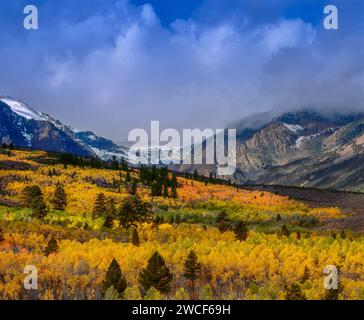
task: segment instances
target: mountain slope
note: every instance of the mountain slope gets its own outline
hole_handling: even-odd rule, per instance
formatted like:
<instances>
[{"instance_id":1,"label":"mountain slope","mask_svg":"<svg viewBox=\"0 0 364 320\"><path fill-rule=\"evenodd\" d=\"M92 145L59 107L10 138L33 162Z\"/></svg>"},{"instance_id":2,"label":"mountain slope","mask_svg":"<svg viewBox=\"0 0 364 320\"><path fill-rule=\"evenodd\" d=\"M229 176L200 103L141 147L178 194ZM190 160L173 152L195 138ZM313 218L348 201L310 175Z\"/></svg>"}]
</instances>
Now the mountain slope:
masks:
<instances>
[{"instance_id":1,"label":"mountain slope","mask_svg":"<svg viewBox=\"0 0 364 320\"><path fill-rule=\"evenodd\" d=\"M261 115L243 121L235 125L237 132L237 170L233 177L229 177L233 182L247 184L274 184L326 188L332 188L352 190L364 190L364 161L364 114L336 115L324 115L310 111L302 111L293 113L286 113L274 118L267 115ZM212 166L204 165L182 165L172 168L178 170L192 172L196 170L201 174L207 176L216 169Z\"/></svg>"},{"instance_id":2,"label":"mountain slope","mask_svg":"<svg viewBox=\"0 0 364 320\"><path fill-rule=\"evenodd\" d=\"M114 156L120 159L126 157L127 153L127 149L117 145L110 140L100 137L89 131L80 131L65 125L59 121L46 114L34 110L22 102L8 97L0 97L0 135L1 143L12 143L17 146L51 151L71 153L82 156L91 156L98 157L104 160L108 160Z\"/></svg>"},{"instance_id":3,"label":"mountain slope","mask_svg":"<svg viewBox=\"0 0 364 320\"><path fill-rule=\"evenodd\" d=\"M258 115L242 121L233 126L237 129L237 169L233 177L223 177L237 183L244 184L264 184L341 189L355 191L364 190L364 114L336 115L325 115L311 111L301 111L282 114L274 117L270 114ZM100 137L89 131L80 131L66 125L46 114L34 110L25 104L9 97L0 97L0 142L11 143L17 146L97 157L107 161L113 157L125 160L133 164L137 164L135 159L128 157L128 148L120 146L110 140ZM210 172L216 172L216 168L212 165L195 165L170 165L171 170L191 172L197 170L199 174L209 176ZM157 150L146 150L146 154L150 157L164 154L162 148Z\"/></svg>"}]
</instances>

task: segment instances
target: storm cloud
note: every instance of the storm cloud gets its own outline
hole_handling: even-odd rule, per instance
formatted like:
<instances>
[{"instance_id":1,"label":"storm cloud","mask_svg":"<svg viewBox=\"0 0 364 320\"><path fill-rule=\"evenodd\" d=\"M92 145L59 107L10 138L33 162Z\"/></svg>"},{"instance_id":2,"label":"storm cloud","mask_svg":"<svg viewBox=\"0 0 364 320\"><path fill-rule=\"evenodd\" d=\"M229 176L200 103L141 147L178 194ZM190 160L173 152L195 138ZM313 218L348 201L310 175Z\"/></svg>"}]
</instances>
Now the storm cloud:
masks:
<instances>
[{"instance_id":1,"label":"storm cloud","mask_svg":"<svg viewBox=\"0 0 364 320\"><path fill-rule=\"evenodd\" d=\"M23 1L14 1L12 5L1 5L1 11L10 10L7 18L0 23L5 25L0 30L0 93L21 99L39 110L50 114L64 122L80 129L88 129L117 141L125 141L129 130L136 128L148 128L151 120L159 120L163 128L223 128L228 124L258 112L314 108L324 112L354 110L364 110L364 32L361 11L363 4L359 1L338 1L340 23L338 32L322 28L323 10L326 1L227 1L207 0L193 10L188 18L175 17L168 22L152 3L132 3L128 1L88 1L87 5L81 0L68 1L33 1L39 7L40 27L39 31L24 31L21 26Z\"/></svg>"}]
</instances>

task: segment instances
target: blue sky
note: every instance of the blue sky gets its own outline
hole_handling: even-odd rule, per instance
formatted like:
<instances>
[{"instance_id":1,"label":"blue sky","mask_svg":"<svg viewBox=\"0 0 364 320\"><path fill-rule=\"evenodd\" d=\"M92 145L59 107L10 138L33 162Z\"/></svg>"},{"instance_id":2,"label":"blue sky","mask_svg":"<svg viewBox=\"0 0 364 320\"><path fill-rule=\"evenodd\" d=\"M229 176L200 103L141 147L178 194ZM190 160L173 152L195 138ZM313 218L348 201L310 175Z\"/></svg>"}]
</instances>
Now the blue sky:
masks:
<instances>
[{"instance_id":1,"label":"blue sky","mask_svg":"<svg viewBox=\"0 0 364 320\"><path fill-rule=\"evenodd\" d=\"M26 31L23 27L23 9L29 0L0 0L0 93L21 99L37 109L46 112L75 127L93 130L97 133L118 141L125 140L128 132L135 128L148 128L151 120L161 120L161 127L186 128L222 128L230 123L255 113L270 110L274 113L303 108L315 108L325 112L349 110L363 110L364 93L364 0L188 0L179 1L171 0L31 0L39 9L39 31ZM323 8L328 4L337 5L339 12L339 31L328 31L323 28Z\"/></svg>"}]
</instances>

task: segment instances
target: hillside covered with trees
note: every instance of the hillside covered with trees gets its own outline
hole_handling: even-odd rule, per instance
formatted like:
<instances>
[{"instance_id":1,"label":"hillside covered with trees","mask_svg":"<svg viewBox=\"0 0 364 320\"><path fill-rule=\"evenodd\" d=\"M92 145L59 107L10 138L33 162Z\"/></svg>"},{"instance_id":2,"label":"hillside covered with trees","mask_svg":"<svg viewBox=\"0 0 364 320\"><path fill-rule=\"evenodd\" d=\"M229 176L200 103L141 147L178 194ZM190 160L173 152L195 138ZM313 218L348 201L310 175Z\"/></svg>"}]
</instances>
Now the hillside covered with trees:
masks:
<instances>
[{"instance_id":1,"label":"hillside covered with trees","mask_svg":"<svg viewBox=\"0 0 364 320\"><path fill-rule=\"evenodd\" d=\"M173 173L164 168L131 168L115 159L108 163L94 159L47 153L42 151L18 150L5 146L0 151L0 299L105 299L109 300L124 299L132 300L139 299L203 299L364 299L364 235L347 230L325 228L327 221L346 219L351 214L335 207L314 208L286 196L275 195L266 191L242 189L230 184L217 181L212 175L208 178ZM339 270L339 289L326 290L323 285L324 277L323 270L328 265L335 265ZM24 269L29 264L38 269L38 290L26 290L23 285Z\"/></svg>"}]
</instances>

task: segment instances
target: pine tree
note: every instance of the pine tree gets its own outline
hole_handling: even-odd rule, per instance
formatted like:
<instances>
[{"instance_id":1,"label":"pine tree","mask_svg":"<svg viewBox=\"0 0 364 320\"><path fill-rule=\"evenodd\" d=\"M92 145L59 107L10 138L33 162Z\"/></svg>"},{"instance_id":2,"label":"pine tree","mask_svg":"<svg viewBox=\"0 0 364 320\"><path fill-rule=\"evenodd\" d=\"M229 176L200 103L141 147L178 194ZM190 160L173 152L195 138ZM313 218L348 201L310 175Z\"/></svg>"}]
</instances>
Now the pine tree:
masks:
<instances>
[{"instance_id":1,"label":"pine tree","mask_svg":"<svg viewBox=\"0 0 364 320\"><path fill-rule=\"evenodd\" d=\"M103 193L99 193L97 196L96 200L95 200L93 212L93 217L94 219L102 216L106 214L106 201L105 196Z\"/></svg>"},{"instance_id":2,"label":"pine tree","mask_svg":"<svg viewBox=\"0 0 364 320\"><path fill-rule=\"evenodd\" d=\"M5 240L4 233L2 229L0 227L0 243L4 242Z\"/></svg>"},{"instance_id":3,"label":"pine tree","mask_svg":"<svg viewBox=\"0 0 364 320\"><path fill-rule=\"evenodd\" d=\"M191 250L184 264L184 277L189 280L194 281L196 280L201 269L201 265L198 261L196 253L192 250Z\"/></svg>"},{"instance_id":4,"label":"pine tree","mask_svg":"<svg viewBox=\"0 0 364 320\"><path fill-rule=\"evenodd\" d=\"M166 185L164 185L163 188L163 196L164 198L168 198L169 196L168 186Z\"/></svg>"},{"instance_id":5,"label":"pine tree","mask_svg":"<svg viewBox=\"0 0 364 320\"><path fill-rule=\"evenodd\" d=\"M153 182L151 186L151 196L154 197L158 197L162 196L163 185L162 185L161 181L157 180L158 181Z\"/></svg>"},{"instance_id":6,"label":"pine tree","mask_svg":"<svg viewBox=\"0 0 364 320\"><path fill-rule=\"evenodd\" d=\"M59 184L57 184L54 194L53 193L52 203L55 210L64 211L67 204L67 196L63 187Z\"/></svg>"},{"instance_id":7,"label":"pine tree","mask_svg":"<svg viewBox=\"0 0 364 320\"><path fill-rule=\"evenodd\" d=\"M47 256L53 253L57 253L59 251L59 247L57 242L55 238L52 236L50 240L48 242L47 247L46 247L44 252L46 256Z\"/></svg>"},{"instance_id":8,"label":"pine tree","mask_svg":"<svg viewBox=\"0 0 364 320\"><path fill-rule=\"evenodd\" d=\"M306 296L305 295L302 291L300 286L298 284L292 283L294 284L291 284L290 288L287 289L285 297L286 300L307 300Z\"/></svg>"},{"instance_id":9,"label":"pine tree","mask_svg":"<svg viewBox=\"0 0 364 320\"><path fill-rule=\"evenodd\" d=\"M169 293L170 289L170 283L173 277L168 267L167 267L163 258L158 252L155 252L148 261L147 267L140 272L139 277L139 282L143 289L145 294L151 287L155 288L160 292L164 294Z\"/></svg>"},{"instance_id":10,"label":"pine tree","mask_svg":"<svg viewBox=\"0 0 364 320\"><path fill-rule=\"evenodd\" d=\"M32 199L36 197L38 197L42 195L41 189L36 185L32 186L27 186L23 189L22 194L22 198L23 202L26 207L30 208L30 204Z\"/></svg>"},{"instance_id":11,"label":"pine tree","mask_svg":"<svg viewBox=\"0 0 364 320\"><path fill-rule=\"evenodd\" d=\"M229 226L230 220L226 211L224 210L220 212L216 220L217 225L218 223L218 228L221 233L225 232L229 230L230 230L230 224Z\"/></svg>"},{"instance_id":12,"label":"pine tree","mask_svg":"<svg viewBox=\"0 0 364 320\"><path fill-rule=\"evenodd\" d=\"M138 247L139 245L140 247L140 241L138 233L136 229L134 227L132 235L132 243L133 245Z\"/></svg>"},{"instance_id":13,"label":"pine tree","mask_svg":"<svg viewBox=\"0 0 364 320\"><path fill-rule=\"evenodd\" d=\"M146 219L147 214L149 210L149 207L147 203L143 202L139 196L135 195L136 196L128 196L124 201L120 209L119 215L119 219L121 224L125 228L135 227L138 223Z\"/></svg>"},{"instance_id":14,"label":"pine tree","mask_svg":"<svg viewBox=\"0 0 364 320\"><path fill-rule=\"evenodd\" d=\"M246 224L242 221L235 227L234 232L237 240L244 241L247 239L248 235L248 230Z\"/></svg>"},{"instance_id":15,"label":"pine tree","mask_svg":"<svg viewBox=\"0 0 364 320\"><path fill-rule=\"evenodd\" d=\"M109 216L114 219L115 218L117 217L117 212L115 199L111 197L110 197L105 200L105 212L107 216Z\"/></svg>"},{"instance_id":16,"label":"pine tree","mask_svg":"<svg viewBox=\"0 0 364 320\"><path fill-rule=\"evenodd\" d=\"M131 180L131 175L129 171L128 171L125 178L125 180L128 184Z\"/></svg>"},{"instance_id":17,"label":"pine tree","mask_svg":"<svg viewBox=\"0 0 364 320\"><path fill-rule=\"evenodd\" d=\"M213 176L213 172L210 172L208 181L209 183L213 183L214 179Z\"/></svg>"},{"instance_id":18,"label":"pine tree","mask_svg":"<svg viewBox=\"0 0 364 320\"><path fill-rule=\"evenodd\" d=\"M122 273L119 263L114 259L113 259L107 271L102 285L102 289L104 296L109 288L113 286L114 288L118 293L120 297L122 297L127 286L127 282L126 279Z\"/></svg>"},{"instance_id":19,"label":"pine tree","mask_svg":"<svg viewBox=\"0 0 364 320\"><path fill-rule=\"evenodd\" d=\"M106 228L112 228L114 225L114 221L117 217L117 211L116 206L115 199L111 197L110 197L106 199L105 200L105 216L106 214L104 225L102 225Z\"/></svg>"},{"instance_id":20,"label":"pine tree","mask_svg":"<svg viewBox=\"0 0 364 320\"><path fill-rule=\"evenodd\" d=\"M201 270L201 265L198 261L197 256L193 250L191 250L187 258L184 263L184 277L189 280L191 296L194 300L195 296L195 281L196 281Z\"/></svg>"},{"instance_id":21,"label":"pine tree","mask_svg":"<svg viewBox=\"0 0 364 320\"><path fill-rule=\"evenodd\" d=\"M340 281L339 280L338 289L325 289L325 293L324 300L339 300L339 294L341 293L342 289L342 285Z\"/></svg>"},{"instance_id":22,"label":"pine tree","mask_svg":"<svg viewBox=\"0 0 364 320\"><path fill-rule=\"evenodd\" d=\"M309 270L307 266L305 266L303 276L302 276L300 281L302 284L306 282L306 281L310 279L310 274Z\"/></svg>"},{"instance_id":23,"label":"pine tree","mask_svg":"<svg viewBox=\"0 0 364 320\"><path fill-rule=\"evenodd\" d=\"M36 186L27 187L25 188L23 193L24 199L24 201L31 210L32 208L32 215L33 217L38 219L42 219L46 216L47 212L47 207L45 203L41 189L38 186L34 185Z\"/></svg>"},{"instance_id":24,"label":"pine tree","mask_svg":"<svg viewBox=\"0 0 364 320\"><path fill-rule=\"evenodd\" d=\"M109 229L113 228L114 224L114 220L112 216L111 215L107 215L104 222L103 227L106 228L111 228Z\"/></svg>"},{"instance_id":25,"label":"pine tree","mask_svg":"<svg viewBox=\"0 0 364 320\"><path fill-rule=\"evenodd\" d=\"M136 180L133 180L132 185L131 183L131 187L129 193L132 195L136 195L137 193L137 187L138 185Z\"/></svg>"},{"instance_id":26,"label":"pine tree","mask_svg":"<svg viewBox=\"0 0 364 320\"><path fill-rule=\"evenodd\" d=\"M193 174L193 180L198 180L198 172L196 169Z\"/></svg>"},{"instance_id":27,"label":"pine tree","mask_svg":"<svg viewBox=\"0 0 364 320\"><path fill-rule=\"evenodd\" d=\"M283 225L281 228L281 234L284 236L289 237L290 233L286 225Z\"/></svg>"},{"instance_id":28,"label":"pine tree","mask_svg":"<svg viewBox=\"0 0 364 320\"><path fill-rule=\"evenodd\" d=\"M340 234L341 238L341 239L345 239L346 237L346 235L344 229L342 229Z\"/></svg>"}]
</instances>

